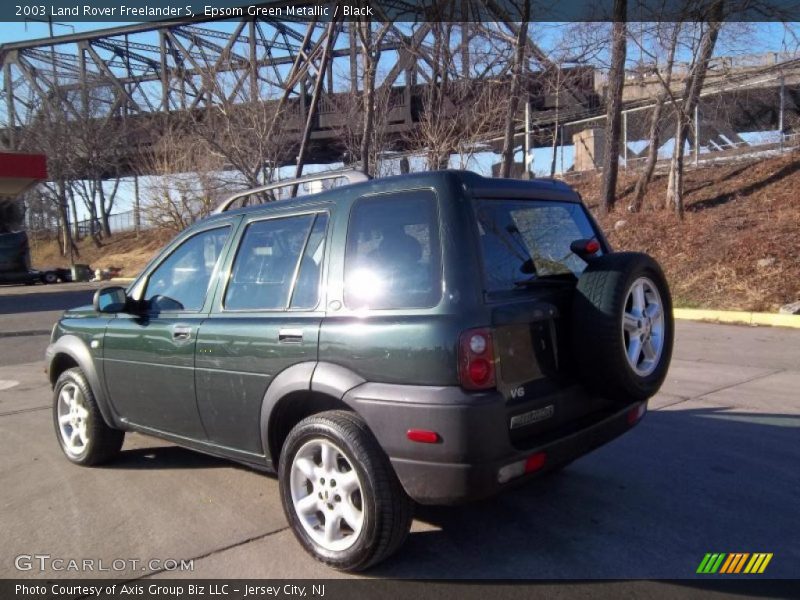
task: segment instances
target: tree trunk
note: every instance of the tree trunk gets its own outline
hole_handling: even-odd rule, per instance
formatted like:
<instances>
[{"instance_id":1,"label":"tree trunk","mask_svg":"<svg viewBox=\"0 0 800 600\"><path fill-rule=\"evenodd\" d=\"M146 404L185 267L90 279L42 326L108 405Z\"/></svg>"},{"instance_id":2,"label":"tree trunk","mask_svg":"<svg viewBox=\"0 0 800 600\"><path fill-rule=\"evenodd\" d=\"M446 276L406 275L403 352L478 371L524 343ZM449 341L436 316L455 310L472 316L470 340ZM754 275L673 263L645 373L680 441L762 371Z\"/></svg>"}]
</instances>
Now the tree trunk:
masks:
<instances>
[{"instance_id":1,"label":"tree trunk","mask_svg":"<svg viewBox=\"0 0 800 600\"><path fill-rule=\"evenodd\" d=\"M555 175L556 169L558 140L559 120L560 97L561 77L561 70L559 66L557 75L556 86L555 111L555 121L553 129L552 148L550 175L552 179ZM564 143L562 139L561 141L562 145Z\"/></svg>"},{"instance_id":2,"label":"tree trunk","mask_svg":"<svg viewBox=\"0 0 800 600\"><path fill-rule=\"evenodd\" d=\"M631 212L639 212L641 209L645 193L653 175L657 159L660 144L659 123L663 110L665 99L663 95L659 95L657 102L653 110L650 127L648 152L644 169L637 180L630 208Z\"/></svg>"},{"instance_id":3,"label":"tree trunk","mask_svg":"<svg viewBox=\"0 0 800 600\"><path fill-rule=\"evenodd\" d=\"M139 183L138 174L134 174L134 205L133 212L135 233L138 238L141 228L141 209L140 202Z\"/></svg>"},{"instance_id":4,"label":"tree trunk","mask_svg":"<svg viewBox=\"0 0 800 600\"><path fill-rule=\"evenodd\" d=\"M62 256L68 256L71 264L75 257L79 255L77 247L75 246L71 230L70 223L66 185L65 181L58 181L56 186L59 226L61 230L61 252Z\"/></svg>"},{"instance_id":5,"label":"tree trunk","mask_svg":"<svg viewBox=\"0 0 800 600\"><path fill-rule=\"evenodd\" d=\"M374 174L375 166L371 164L372 143L374 134L376 65L380 59L380 46L383 36L382 32L374 41L370 21L359 22L362 47L362 55L364 63L364 77L363 104L364 116L360 147L361 169L364 174L369 176Z\"/></svg>"},{"instance_id":6,"label":"tree trunk","mask_svg":"<svg viewBox=\"0 0 800 600\"><path fill-rule=\"evenodd\" d=\"M640 212L645 194L653 175L658 156L658 151L660 144L659 124L667 97L670 93L670 88L675 55L681 24L676 22L673 27L663 83L665 88L663 92L659 94L651 119L649 134L649 141L648 152L644 169L637 180L630 208L631 212Z\"/></svg>"},{"instance_id":7,"label":"tree trunk","mask_svg":"<svg viewBox=\"0 0 800 600\"><path fill-rule=\"evenodd\" d=\"M101 181L98 181L98 190L101 209L101 215L102 233L104 237L110 237L112 234L110 227L110 221L109 217L110 209L106 204L105 191Z\"/></svg>"},{"instance_id":8,"label":"tree trunk","mask_svg":"<svg viewBox=\"0 0 800 600\"><path fill-rule=\"evenodd\" d=\"M625 77L626 43L627 29L625 20L627 15L627 0L614 0L614 21L612 33L612 50L606 102L607 103L605 145L605 150L603 155L601 205L602 212L606 213L613 209L616 199L616 193L620 147L622 95Z\"/></svg>"},{"instance_id":9,"label":"tree trunk","mask_svg":"<svg viewBox=\"0 0 800 600\"><path fill-rule=\"evenodd\" d=\"M681 109L677 116L677 123L674 148L669 177L666 204L667 208L672 207L680 218L683 218L684 209L683 192L683 178L685 145L691 125L691 119L702 89L709 61L713 53L717 38L722 24L723 12L723 0L717 0L709 9L710 21L707 23L708 27L702 36L699 51L688 80Z\"/></svg>"},{"instance_id":10,"label":"tree trunk","mask_svg":"<svg viewBox=\"0 0 800 600\"><path fill-rule=\"evenodd\" d=\"M515 55L510 86L508 107L505 120L504 139L500 172L500 177L507 178L511 176L512 165L514 161L514 152L515 144L514 139L516 115L520 96L519 91L526 54L528 23L530 12L530 5L529 1L524 1L522 7L522 18L516 38Z\"/></svg>"},{"instance_id":11,"label":"tree trunk","mask_svg":"<svg viewBox=\"0 0 800 600\"><path fill-rule=\"evenodd\" d=\"M69 202L71 216L72 220L73 238L76 241L80 241L81 237L80 227L78 219L78 214L74 195L74 191L73 191L70 186L67 190L67 195Z\"/></svg>"}]
</instances>

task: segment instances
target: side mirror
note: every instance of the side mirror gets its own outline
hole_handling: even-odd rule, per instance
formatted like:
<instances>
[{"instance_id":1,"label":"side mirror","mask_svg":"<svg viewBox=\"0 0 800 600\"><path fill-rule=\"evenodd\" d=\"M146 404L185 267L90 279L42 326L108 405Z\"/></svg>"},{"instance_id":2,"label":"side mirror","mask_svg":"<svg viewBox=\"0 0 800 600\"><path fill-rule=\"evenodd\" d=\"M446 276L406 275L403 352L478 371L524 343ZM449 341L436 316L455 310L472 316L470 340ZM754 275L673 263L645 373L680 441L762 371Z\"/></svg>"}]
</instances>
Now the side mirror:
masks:
<instances>
[{"instance_id":1,"label":"side mirror","mask_svg":"<svg viewBox=\"0 0 800 600\"><path fill-rule=\"evenodd\" d=\"M123 312L126 308L128 304L128 299L124 288L116 286L102 288L96 291L93 298L93 306L95 311L102 313L114 313Z\"/></svg>"}]
</instances>

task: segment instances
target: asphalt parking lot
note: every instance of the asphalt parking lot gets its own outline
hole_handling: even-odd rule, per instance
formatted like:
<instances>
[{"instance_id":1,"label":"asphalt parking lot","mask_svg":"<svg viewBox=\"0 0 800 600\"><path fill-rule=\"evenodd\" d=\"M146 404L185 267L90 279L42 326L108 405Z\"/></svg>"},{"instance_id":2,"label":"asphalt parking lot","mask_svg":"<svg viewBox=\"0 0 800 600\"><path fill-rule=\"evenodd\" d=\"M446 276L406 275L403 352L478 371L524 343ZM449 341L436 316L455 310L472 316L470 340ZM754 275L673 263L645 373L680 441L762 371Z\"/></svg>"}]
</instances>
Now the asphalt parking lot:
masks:
<instances>
[{"instance_id":1,"label":"asphalt parking lot","mask_svg":"<svg viewBox=\"0 0 800 600\"><path fill-rule=\"evenodd\" d=\"M393 578L691 578L706 552L773 552L766 576L797 578L800 572L800 330L745 327L679 322L672 369L662 392L650 401L650 414L635 430L563 470L487 502L456 508L420 508L408 541L395 557L366 575ZM124 570L94 574L119 577L169 576L259 578L327 578L341 576L310 559L294 540L283 516L275 478L136 434L127 436L121 460L104 468L88 469L71 465L62 456L54 436L50 410L50 390L43 373L42 359L50 328L61 309L90 301L93 285L69 284L44 288L0 288L0 529L0 577L77 577L75 572L14 568L18 555L48 554L53 558L129 561ZM152 559L193 559L193 572L162 572L141 564Z\"/></svg>"}]
</instances>

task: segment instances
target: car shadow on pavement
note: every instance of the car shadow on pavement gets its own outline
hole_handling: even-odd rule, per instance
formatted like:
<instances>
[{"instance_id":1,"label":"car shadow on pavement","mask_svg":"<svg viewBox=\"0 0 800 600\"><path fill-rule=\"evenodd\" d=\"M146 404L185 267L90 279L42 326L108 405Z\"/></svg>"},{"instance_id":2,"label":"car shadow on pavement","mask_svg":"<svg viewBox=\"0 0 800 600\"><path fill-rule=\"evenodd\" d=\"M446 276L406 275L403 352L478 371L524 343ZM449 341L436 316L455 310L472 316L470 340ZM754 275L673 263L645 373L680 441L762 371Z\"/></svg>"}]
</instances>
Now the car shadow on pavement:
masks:
<instances>
[{"instance_id":1,"label":"car shadow on pavement","mask_svg":"<svg viewBox=\"0 0 800 600\"><path fill-rule=\"evenodd\" d=\"M109 464L104 468L113 469L149 470L158 469L199 469L238 466L229 461L176 446L157 446L155 447L128 449L121 452L116 460Z\"/></svg>"},{"instance_id":2,"label":"car shadow on pavement","mask_svg":"<svg viewBox=\"0 0 800 600\"><path fill-rule=\"evenodd\" d=\"M766 574L770 577L798 577L800 521L797 517L800 494L800 415L748 413L714 408L689 410L653 411L635 430L556 473L541 478L490 500L460 507L418 507L415 530L395 557L369 571L370 576L394 578L561 579L649 578L666 579L702 577L695 573L706 552L770 552L775 554Z\"/></svg>"},{"instance_id":3,"label":"car shadow on pavement","mask_svg":"<svg viewBox=\"0 0 800 600\"><path fill-rule=\"evenodd\" d=\"M0 314L6 314L27 313L49 311L60 311L92 303L94 290L73 290L66 289L55 292L51 291L33 291L23 294L16 294L0 295Z\"/></svg>"}]
</instances>

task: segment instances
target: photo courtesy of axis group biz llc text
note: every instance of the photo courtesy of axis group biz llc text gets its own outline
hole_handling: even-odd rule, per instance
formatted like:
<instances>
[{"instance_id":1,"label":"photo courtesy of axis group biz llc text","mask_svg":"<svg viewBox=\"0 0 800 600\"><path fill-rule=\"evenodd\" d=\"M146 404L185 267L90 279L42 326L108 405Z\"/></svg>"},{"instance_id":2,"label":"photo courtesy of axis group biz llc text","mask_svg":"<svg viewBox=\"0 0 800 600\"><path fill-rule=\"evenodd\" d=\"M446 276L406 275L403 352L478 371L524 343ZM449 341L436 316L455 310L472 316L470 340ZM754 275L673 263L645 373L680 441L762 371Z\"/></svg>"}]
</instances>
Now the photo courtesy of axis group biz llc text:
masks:
<instances>
[{"instance_id":1,"label":"photo courtesy of axis group biz llc text","mask_svg":"<svg viewBox=\"0 0 800 600\"><path fill-rule=\"evenodd\" d=\"M474 599L587 598L794 598L800 576L800 474L800 252L800 5L794 0L269 0L90 1L46 0L0 6L0 589L0 597L16 600Z\"/></svg>"}]
</instances>

